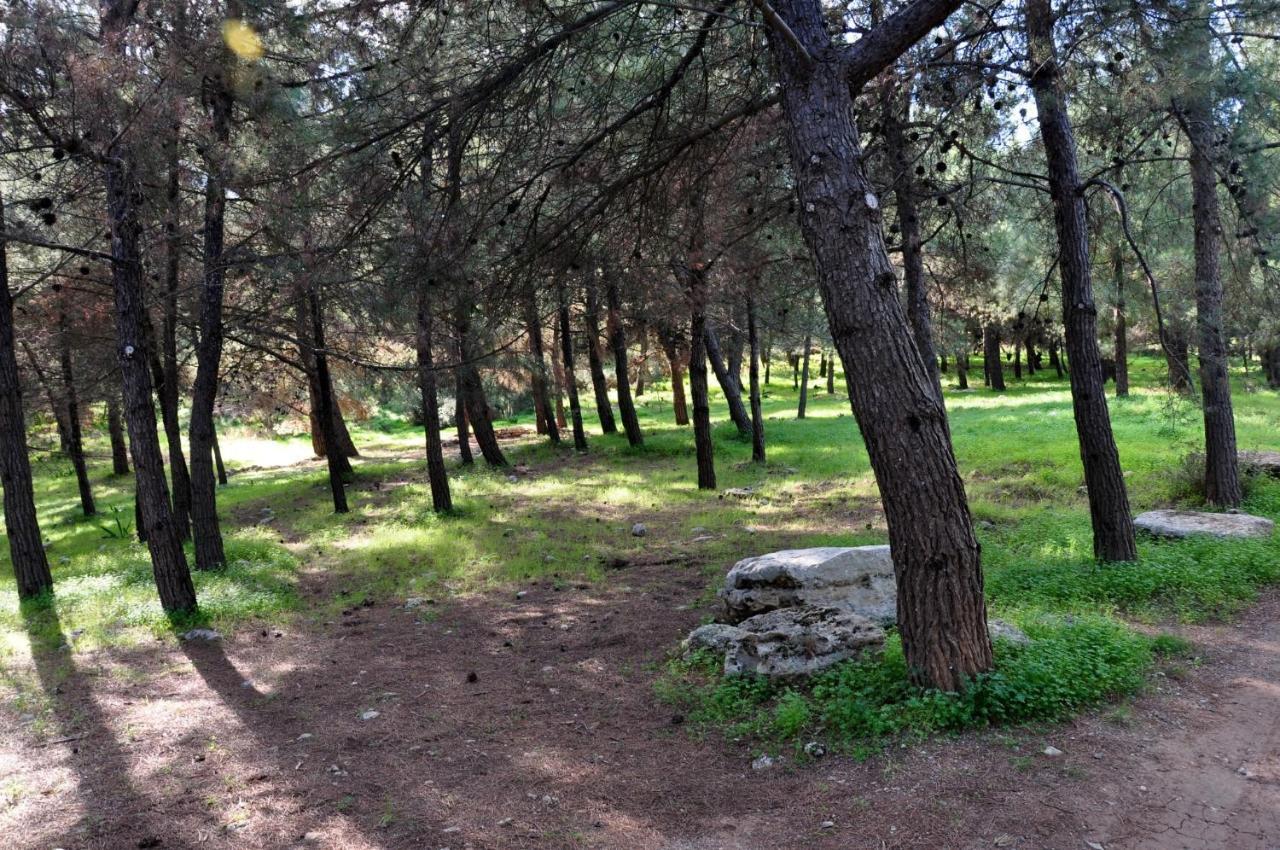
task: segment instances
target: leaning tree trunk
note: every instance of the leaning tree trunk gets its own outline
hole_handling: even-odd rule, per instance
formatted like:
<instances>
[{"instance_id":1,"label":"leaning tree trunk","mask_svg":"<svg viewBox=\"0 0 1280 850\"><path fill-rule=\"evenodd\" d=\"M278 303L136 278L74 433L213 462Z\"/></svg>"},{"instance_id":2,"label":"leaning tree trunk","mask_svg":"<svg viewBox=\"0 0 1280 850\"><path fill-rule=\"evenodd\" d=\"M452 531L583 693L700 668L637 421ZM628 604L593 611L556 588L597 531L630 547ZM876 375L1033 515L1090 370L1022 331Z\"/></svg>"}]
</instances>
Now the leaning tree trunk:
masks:
<instances>
[{"instance_id":1,"label":"leaning tree trunk","mask_svg":"<svg viewBox=\"0 0 1280 850\"><path fill-rule=\"evenodd\" d=\"M751 422L745 406L742 401L740 383L726 364L720 348L717 336L709 320L705 325L705 350L726 400L731 417L741 437L751 438Z\"/></svg>"},{"instance_id":2,"label":"leaning tree trunk","mask_svg":"<svg viewBox=\"0 0 1280 850\"><path fill-rule=\"evenodd\" d=\"M107 420L108 433L111 451L113 475L119 476L128 474L130 470L128 460L128 447L124 436L119 397L114 390L108 389L106 398Z\"/></svg>"},{"instance_id":3,"label":"leaning tree trunk","mask_svg":"<svg viewBox=\"0 0 1280 850\"><path fill-rule=\"evenodd\" d=\"M606 378L600 353L600 338L598 294L593 286L588 286L586 294L586 308L584 314L584 322L587 335L587 347L589 367L598 417L604 434L612 434L617 432L617 426L613 415Z\"/></svg>"},{"instance_id":4,"label":"leaning tree trunk","mask_svg":"<svg viewBox=\"0 0 1280 850\"><path fill-rule=\"evenodd\" d=\"M433 509L436 513L448 513L453 509L447 472L444 461L441 435L436 371L433 362L433 345L434 317L432 312L433 288L429 280L420 276L417 284L416 347L418 380L422 404L428 477L431 489Z\"/></svg>"},{"instance_id":5,"label":"leaning tree trunk","mask_svg":"<svg viewBox=\"0 0 1280 850\"><path fill-rule=\"evenodd\" d=\"M999 330L992 322L984 325L983 334L984 367L988 385L995 391L1003 392L1006 388L1004 379L1000 348L1000 335Z\"/></svg>"},{"instance_id":6,"label":"leaning tree trunk","mask_svg":"<svg viewBox=\"0 0 1280 850\"><path fill-rule=\"evenodd\" d=\"M311 337L314 347L312 354L314 361L319 397L317 415L325 445L332 448L340 445L336 431L336 419L334 413L335 402L325 347L323 315L315 284L308 284L306 296L312 324ZM349 509L345 493L345 482L350 473L350 469L343 452L331 450L326 453L328 473L335 513L348 513Z\"/></svg>"},{"instance_id":7,"label":"leaning tree trunk","mask_svg":"<svg viewBox=\"0 0 1280 850\"><path fill-rule=\"evenodd\" d=\"M85 458L78 393L76 388L67 316L60 303L58 319L59 358L63 389L63 404L67 425L67 448L77 481L83 516L95 516L96 510Z\"/></svg>"},{"instance_id":8,"label":"leaning tree trunk","mask_svg":"<svg viewBox=\"0 0 1280 850\"><path fill-rule=\"evenodd\" d=\"M811 335L806 333L802 358L800 385L800 392L797 413L797 419L805 419L809 388L809 378L811 351Z\"/></svg>"},{"instance_id":9,"label":"leaning tree trunk","mask_svg":"<svg viewBox=\"0 0 1280 850\"><path fill-rule=\"evenodd\" d=\"M580 404L574 360L569 300L565 287L560 282L557 286L559 331L565 377L565 385L569 399L575 448L578 452L584 452L588 449Z\"/></svg>"},{"instance_id":10,"label":"leaning tree trunk","mask_svg":"<svg viewBox=\"0 0 1280 850\"><path fill-rule=\"evenodd\" d=\"M229 154L231 95L222 84L208 83L203 98L209 107L213 138L205 149L206 172L204 216L203 274L199 300L199 337L196 344L197 369L193 387L189 429L191 490L191 516L197 570L216 570L225 566L226 559L217 511L215 474L213 462L214 408L218 388L223 341L223 309L226 267L224 255L227 158Z\"/></svg>"},{"instance_id":11,"label":"leaning tree trunk","mask_svg":"<svg viewBox=\"0 0 1280 850\"><path fill-rule=\"evenodd\" d=\"M343 445L342 434L346 432L346 427L337 404L331 381L328 387L327 392L335 409L330 417L331 421L327 428L320 417L322 406L322 394L316 355L317 344L312 331L318 317L313 317L311 303L305 286L298 290L295 308L296 332L300 363L303 367L308 388L310 429L313 451L316 457L327 459L330 454L328 445ZM353 473L348 457L357 455L340 451L331 453L336 454L338 467L345 479ZM333 432L336 443L326 443L325 433ZM319 317L321 326L324 321Z\"/></svg>"},{"instance_id":12,"label":"leaning tree trunk","mask_svg":"<svg viewBox=\"0 0 1280 850\"><path fill-rule=\"evenodd\" d=\"M1109 418L1102 365L1097 336L1097 309L1093 298L1086 210L1078 173L1075 142L1060 81L1052 30L1053 22L1050 0L1025 0L1026 24L1033 69L1031 80L1046 158L1059 250L1066 344L1072 367L1070 377L1074 414L1092 521L1095 557L1108 561L1132 561L1137 559L1135 532L1123 475Z\"/></svg>"},{"instance_id":13,"label":"leaning tree trunk","mask_svg":"<svg viewBox=\"0 0 1280 850\"><path fill-rule=\"evenodd\" d=\"M673 397L673 413L676 424L680 426L689 425L688 405L686 395L684 377L684 367L673 333L662 340L665 353L668 359Z\"/></svg>"},{"instance_id":14,"label":"leaning tree trunk","mask_svg":"<svg viewBox=\"0 0 1280 850\"><path fill-rule=\"evenodd\" d=\"M458 331L460 355L459 371L462 394L468 421L474 434L478 446L487 464L493 467L506 467L507 462L500 448L492 422L487 398L476 362L477 358L470 332L469 306L461 301L457 306L455 322Z\"/></svg>"},{"instance_id":15,"label":"leaning tree trunk","mask_svg":"<svg viewBox=\"0 0 1280 850\"><path fill-rule=\"evenodd\" d=\"M994 663L987 629L980 555L940 396L915 345L883 239L880 204L866 173L854 115L848 67L829 34L820 0L778 0L774 6L811 59L807 61L774 34L769 42L779 70L787 140L800 203L802 231L814 257L831 334L846 371L852 409L860 427L884 504L898 588L898 626L910 675L918 683L953 692ZM897 54L944 17L958 3L930 3L923 22L894 17L888 35ZM900 14L915 14L918 3Z\"/></svg>"},{"instance_id":16,"label":"leaning tree trunk","mask_svg":"<svg viewBox=\"0 0 1280 850\"><path fill-rule=\"evenodd\" d=\"M125 413L135 474L138 505L161 604L167 612L188 612L196 609L196 596L179 533L174 523L156 424L153 391L144 331L145 296L142 277L141 228L138 201L142 191L131 149L118 138L104 162L108 220L111 232L112 274L116 332Z\"/></svg>"},{"instance_id":17,"label":"leaning tree trunk","mask_svg":"<svg viewBox=\"0 0 1280 850\"><path fill-rule=\"evenodd\" d=\"M524 297L525 320L531 364L531 382L536 410L542 425L542 430L553 444L559 444L561 440L558 424L552 407L548 390L549 381L547 372L541 318L538 313L535 290L530 284L526 290Z\"/></svg>"},{"instance_id":18,"label":"leaning tree trunk","mask_svg":"<svg viewBox=\"0 0 1280 850\"><path fill-rule=\"evenodd\" d=\"M615 282L611 279L606 285L607 324L610 347L613 353L617 388L619 412L629 444L634 447L642 445L643 437L631 393L626 337L622 321L620 295Z\"/></svg>"},{"instance_id":19,"label":"leaning tree trunk","mask_svg":"<svg viewBox=\"0 0 1280 850\"><path fill-rule=\"evenodd\" d=\"M1244 500L1238 466L1237 445L1222 316L1223 290L1220 268L1219 248L1222 232L1216 177L1212 156L1216 133L1211 92L1208 87L1212 69L1209 22L1207 18L1190 25L1204 28L1197 35L1192 70L1196 76L1195 90L1178 109L1183 126L1191 143L1190 170L1192 184L1198 351L1205 438L1205 496L1208 503L1224 507L1236 507Z\"/></svg>"},{"instance_id":20,"label":"leaning tree trunk","mask_svg":"<svg viewBox=\"0 0 1280 850\"><path fill-rule=\"evenodd\" d=\"M748 295L746 307L748 331L749 373L749 393L752 423L752 461L758 463L766 463L766 451L763 421L759 363L760 357L760 347L754 299ZM833 364L829 364L829 375L834 373Z\"/></svg>"},{"instance_id":21,"label":"leaning tree trunk","mask_svg":"<svg viewBox=\"0 0 1280 850\"><path fill-rule=\"evenodd\" d=\"M34 500L32 476L26 436L21 387L16 356L12 297L9 290L7 262L7 244L3 200L0 196L0 483L3 487L5 530L19 598L30 599L53 590L53 581L39 526Z\"/></svg>"}]
</instances>

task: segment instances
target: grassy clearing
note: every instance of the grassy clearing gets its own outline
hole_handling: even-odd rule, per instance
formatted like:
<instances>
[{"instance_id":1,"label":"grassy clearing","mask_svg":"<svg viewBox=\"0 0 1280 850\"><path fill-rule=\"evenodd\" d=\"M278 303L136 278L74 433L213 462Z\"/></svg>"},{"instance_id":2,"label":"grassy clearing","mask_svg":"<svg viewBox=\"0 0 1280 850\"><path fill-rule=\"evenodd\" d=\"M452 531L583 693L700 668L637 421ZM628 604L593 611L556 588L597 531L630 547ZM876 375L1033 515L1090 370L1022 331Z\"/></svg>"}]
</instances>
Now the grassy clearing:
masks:
<instances>
[{"instance_id":1,"label":"grassy clearing","mask_svg":"<svg viewBox=\"0 0 1280 850\"><path fill-rule=\"evenodd\" d=\"M746 499L696 491L690 429L673 426L670 395L659 384L638 400L647 443L636 451L620 436L593 435L585 458L530 439L508 450L519 479L481 467L451 469L457 513L445 518L431 514L419 430L386 415L354 430L362 452L348 516L332 515L322 465L311 461L306 437L268 439L244 429L226 429L223 450L236 473L219 495L232 565L224 574L196 576L205 621L217 629L326 616L363 598L450 597L523 581L595 581L615 559L653 558L706 573L709 589L739 557L788 546L856 545L886 540L876 487L846 401L817 389L805 421L794 420L796 398L786 366L777 366L765 400L770 463L758 468L717 404L717 468L722 488L754 488ZM956 451L980 530L991 611L1041 638L1031 650L1001 647L1001 671L966 695L943 698L906 689L894 645L874 665L849 665L822 678L804 693L779 692L751 683L722 683L697 663L681 666L665 679L664 694L710 726L783 740L823 733L834 741L1030 718L1055 718L1138 686L1150 664L1152 646L1117 618L1192 620L1228 614L1251 600L1259 584L1280 579L1280 542L1142 542L1139 564L1101 567L1093 563L1087 509L1066 381L1040 374L999 395L982 390L946 393ZM37 499L59 590L50 606L20 612L5 551L0 552L0 662L9 667L27 656L30 642L73 636L76 648L133 643L170 634L151 585L145 549L127 533L132 523L131 482L106 476L105 446L93 444L95 485L102 516L82 519L69 464L50 458L37 464ZM1199 411L1158 389L1163 366L1152 358L1138 358L1133 365L1134 395L1110 406L1135 511L1194 498L1184 458L1200 447ZM1240 448L1276 448L1280 431L1280 396L1254 391L1236 374L1236 407ZM1252 482L1247 510L1280 520L1280 482ZM323 571L330 596L303 598L303 584ZM650 528L644 539L629 534L636 520ZM1073 681L1065 693L1048 686Z\"/></svg>"}]
</instances>

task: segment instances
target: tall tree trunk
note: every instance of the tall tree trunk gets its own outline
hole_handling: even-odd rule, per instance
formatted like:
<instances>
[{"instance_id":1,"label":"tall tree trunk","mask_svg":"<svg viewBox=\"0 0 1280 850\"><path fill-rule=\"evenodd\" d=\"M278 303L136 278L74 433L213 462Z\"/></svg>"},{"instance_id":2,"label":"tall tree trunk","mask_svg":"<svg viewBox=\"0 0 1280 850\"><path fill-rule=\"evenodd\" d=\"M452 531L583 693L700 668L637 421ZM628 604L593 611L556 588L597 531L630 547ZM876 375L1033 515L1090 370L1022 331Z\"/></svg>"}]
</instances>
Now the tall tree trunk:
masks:
<instances>
[{"instance_id":1,"label":"tall tree trunk","mask_svg":"<svg viewBox=\"0 0 1280 850\"><path fill-rule=\"evenodd\" d=\"M642 327L639 329L640 345L637 370L635 397L643 396L645 389L645 382L649 367L648 361L649 341L649 333L647 328Z\"/></svg>"},{"instance_id":2,"label":"tall tree trunk","mask_svg":"<svg viewBox=\"0 0 1280 850\"><path fill-rule=\"evenodd\" d=\"M108 433L111 450L113 475L120 476L128 474L130 470L128 460L128 448L124 435L118 393L113 389L108 389L106 400Z\"/></svg>"},{"instance_id":3,"label":"tall tree trunk","mask_svg":"<svg viewBox=\"0 0 1280 850\"><path fill-rule=\"evenodd\" d=\"M586 293L586 308L584 314L584 322L587 335L587 347L589 368L592 382L597 413L604 434L612 434L617 432L617 426L614 418L600 351L599 297L594 285L588 285Z\"/></svg>"},{"instance_id":4,"label":"tall tree trunk","mask_svg":"<svg viewBox=\"0 0 1280 850\"><path fill-rule=\"evenodd\" d=\"M663 342L664 350L668 358L673 396L673 411L675 423L680 426L689 425L689 418L684 379L684 368L676 342L673 334L664 337Z\"/></svg>"},{"instance_id":5,"label":"tall tree trunk","mask_svg":"<svg viewBox=\"0 0 1280 850\"><path fill-rule=\"evenodd\" d=\"M559 330L568 396L572 421L575 449L580 452L584 452L588 449L585 433L577 384L570 319L569 297L562 282L557 283Z\"/></svg>"},{"instance_id":6,"label":"tall tree trunk","mask_svg":"<svg viewBox=\"0 0 1280 850\"><path fill-rule=\"evenodd\" d=\"M809 378L811 351L811 335L806 333L803 345L800 385L800 393L797 412L797 419L805 419L809 387Z\"/></svg>"},{"instance_id":7,"label":"tall tree trunk","mask_svg":"<svg viewBox=\"0 0 1280 850\"><path fill-rule=\"evenodd\" d=\"M461 301L457 307L455 320L459 338L460 354L459 372L468 421L474 434L478 446L487 464L493 467L506 467L507 462L499 446L490 413L489 406L477 364L477 354L474 350L470 327L470 305Z\"/></svg>"},{"instance_id":8,"label":"tall tree trunk","mask_svg":"<svg viewBox=\"0 0 1280 850\"><path fill-rule=\"evenodd\" d=\"M1033 71L1031 81L1046 158L1059 250L1066 344L1072 367L1070 378L1074 413L1091 514L1095 557L1108 561L1132 561L1137 559L1135 532L1123 475L1109 417L1097 329L1097 311L1093 296L1085 202L1081 192L1074 138L1061 85L1053 37L1053 20L1050 0L1025 0L1026 24Z\"/></svg>"},{"instance_id":9,"label":"tall tree trunk","mask_svg":"<svg viewBox=\"0 0 1280 850\"><path fill-rule=\"evenodd\" d=\"M566 377L562 359L562 345L557 311L556 320L553 324L553 335L551 354L555 417L556 424L560 430L565 430L569 427L563 402Z\"/></svg>"},{"instance_id":10,"label":"tall tree trunk","mask_svg":"<svg viewBox=\"0 0 1280 850\"><path fill-rule=\"evenodd\" d=\"M327 447L335 447L340 445L336 431L335 402L328 366L322 309L315 285L308 283L306 295L312 325L310 334L314 345L313 354L319 399L319 406L316 412L324 442ZM349 463L343 468L346 458L341 451L326 451L328 475L335 513L348 513L349 509L345 491L345 483L350 473Z\"/></svg>"},{"instance_id":11,"label":"tall tree trunk","mask_svg":"<svg viewBox=\"0 0 1280 850\"><path fill-rule=\"evenodd\" d=\"M606 285L607 326L610 346L613 352L618 399L619 412L629 444L634 447L642 445L643 439L631 393L625 330L622 323L620 295L615 281L611 277Z\"/></svg>"},{"instance_id":12,"label":"tall tree trunk","mask_svg":"<svg viewBox=\"0 0 1280 850\"><path fill-rule=\"evenodd\" d=\"M1124 260L1124 246L1118 241L1112 244L1112 265L1113 277L1116 290L1114 341L1116 370L1115 383L1115 393L1117 397L1127 397L1129 393L1129 380L1126 303L1124 292L1125 277Z\"/></svg>"},{"instance_id":13,"label":"tall tree trunk","mask_svg":"<svg viewBox=\"0 0 1280 850\"><path fill-rule=\"evenodd\" d=\"M551 442L558 445L561 440L558 423L553 410L548 391L548 376L546 367L542 324L536 301L536 293L532 285L528 285L524 298L525 323L528 340L532 377L531 382L536 410L542 425L540 432L547 434Z\"/></svg>"},{"instance_id":14,"label":"tall tree trunk","mask_svg":"<svg viewBox=\"0 0 1280 850\"><path fill-rule=\"evenodd\" d=\"M117 136L104 162L108 220L111 233L112 271L116 332L125 413L135 473L137 496L161 606L168 612L188 612L197 608L196 596L179 533L174 521L156 424L153 390L144 330L145 298L140 247L141 225L138 205L142 192L133 153L124 138ZM105 21L120 13L122 0L112 0L103 7ZM119 33L106 28L104 37L120 41Z\"/></svg>"},{"instance_id":15,"label":"tall tree trunk","mask_svg":"<svg viewBox=\"0 0 1280 850\"><path fill-rule=\"evenodd\" d=\"M197 570L217 570L225 566L226 559L216 505L216 482L213 462L214 408L218 388L223 339L223 308L226 268L224 254L226 191L232 100L230 93L221 83L206 82L204 98L208 108L213 137L205 148L206 173L203 231L203 265L199 304L199 337L196 344L197 369L193 387L189 429L191 492L191 519Z\"/></svg>"},{"instance_id":16,"label":"tall tree trunk","mask_svg":"<svg viewBox=\"0 0 1280 850\"><path fill-rule=\"evenodd\" d=\"M1020 336L1015 333L1014 342L1014 346L1013 367L1015 380L1021 380L1022 376L1021 347L1022 342Z\"/></svg>"},{"instance_id":17,"label":"tall tree trunk","mask_svg":"<svg viewBox=\"0 0 1280 850\"><path fill-rule=\"evenodd\" d=\"M751 438L751 422L745 406L742 401L740 383L728 368L723 357L715 331L710 321L705 321L705 350L726 400L731 418L741 437Z\"/></svg>"},{"instance_id":18,"label":"tall tree trunk","mask_svg":"<svg viewBox=\"0 0 1280 850\"><path fill-rule=\"evenodd\" d=\"M168 159L165 219L165 289L163 301L163 322L158 346L151 347L153 379L160 408L169 462L169 472L172 485L173 520L181 538L185 540L191 538L191 482L189 469L184 453L179 415L179 368L177 352L178 301L181 284L180 278L182 245L181 225L180 164L180 125L176 120L166 141ZM154 338L154 330L148 313L145 330L149 344Z\"/></svg>"},{"instance_id":19,"label":"tall tree trunk","mask_svg":"<svg viewBox=\"0 0 1280 850\"><path fill-rule=\"evenodd\" d=\"M64 307L60 302L58 320L59 358L63 389L63 404L67 425L67 447L76 477L83 516L95 516L96 509L85 458L79 402L75 379L67 316Z\"/></svg>"},{"instance_id":20,"label":"tall tree trunk","mask_svg":"<svg viewBox=\"0 0 1280 850\"><path fill-rule=\"evenodd\" d=\"M770 342L765 345L763 354L764 366L764 378L763 382L765 386L769 385L771 377L772 343L770 338Z\"/></svg>"},{"instance_id":21,"label":"tall tree trunk","mask_svg":"<svg viewBox=\"0 0 1280 850\"><path fill-rule=\"evenodd\" d=\"M749 373L749 394L752 422L752 461L758 463L766 463L766 451L763 421L759 363L760 357L760 347L754 299L748 295L746 307L748 331ZM830 364L830 373L834 372L833 364Z\"/></svg>"},{"instance_id":22,"label":"tall tree trunk","mask_svg":"<svg viewBox=\"0 0 1280 850\"><path fill-rule=\"evenodd\" d=\"M690 292L691 310L689 378L692 407L692 414L699 489L717 489L710 415L706 344L708 327L705 309L705 276L701 270L693 270L690 275Z\"/></svg>"},{"instance_id":23,"label":"tall tree trunk","mask_svg":"<svg viewBox=\"0 0 1280 850\"><path fill-rule=\"evenodd\" d=\"M465 392L461 367L455 369L455 424L457 432L460 455L460 460L463 465L470 465L474 463L466 409Z\"/></svg>"},{"instance_id":24,"label":"tall tree trunk","mask_svg":"<svg viewBox=\"0 0 1280 850\"><path fill-rule=\"evenodd\" d=\"M891 159L892 188L895 196L902 241L902 260L908 316L913 337L925 367L942 396L937 354L934 344L923 258L917 187L908 155L910 151L904 130L904 123L909 122L910 92L897 93L895 85L885 84L882 99L881 121L887 150Z\"/></svg>"},{"instance_id":25,"label":"tall tree trunk","mask_svg":"<svg viewBox=\"0 0 1280 850\"><path fill-rule=\"evenodd\" d=\"M1236 507L1244 500L1238 468L1237 445L1222 316L1223 290L1219 254L1222 229L1213 154L1216 133L1211 82L1214 71L1210 54L1212 34L1208 7L1196 4L1203 14L1192 19L1188 26L1195 27L1192 55L1193 90L1176 111L1191 143L1190 168L1193 205L1197 333L1205 440L1205 499L1211 504L1223 507Z\"/></svg>"},{"instance_id":26,"label":"tall tree trunk","mask_svg":"<svg viewBox=\"0 0 1280 850\"><path fill-rule=\"evenodd\" d=\"M338 407L332 385L329 384L327 392L332 402L331 421L327 429L319 416L322 405L322 394L316 355L317 344L312 333L315 322L306 286L298 290L297 300L295 305L299 359L304 368L309 398L309 419L313 451L316 457L327 459L329 455L325 435L332 431L338 446L344 445L345 422ZM348 458L356 455L352 444L350 453L343 451L336 452L338 467L345 479L353 473ZM345 442L351 441L348 433Z\"/></svg>"},{"instance_id":27,"label":"tall tree trunk","mask_svg":"<svg viewBox=\"0 0 1280 850\"><path fill-rule=\"evenodd\" d=\"M1166 326L1166 334L1165 355L1169 385L1174 390L1180 394L1189 396L1195 393L1189 359L1189 347L1187 330L1176 322L1168 322Z\"/></svg>"},{"instance_id":28,"label":"tall tree trunk","mask_svg":"<svg viewBox=\"0 0 1280 850\"><path fill-rule=\"evenodd\" d=\"M16 355L12 297L9 288L7 262L7 240L3 201L0 195L0 483L3 487L3 500L5 527L12 567L15 575L19 599L30 599L53 590L53 581L37 518L25 426L21 387Z\"/></svg>"},{"instance_id":29,"label":"tall tree trunk","mask_svg":"<svg viewBox=\"0 0 1280 850\"><path fill-rule=\"evenodd\" d=\"M1003 372L1000 347L1000 335L998 327L993 323L988 323L983 328L984 366L987 384L995 391L1002 392L1006 389Z\"/></svg>"},{"instance_id":30,"label":"tall tree trunk","mask_svg":"<svg viewBox=\"0 0 1280 850\"><path fill-rule=\"evenodd\" d=\"M434 317L432 312L433 288L429 280L420 276L417 285L416 324L416 347L418 379L421 398L425 436L425 446L428 476L432 494L433 511L443 514L453 510L449 481L443 455L436 371L433 362Z\"/></svg>"},{"instance_id":31,"label":"tall tree trunk","mask_svg":"<svg viewBox=\"0 0 1280 850\"><path fill-rule=\"evenodd\" d=\"M968 374L970 366L968 353L964 352L956 355L956 365L957 383L958 389L965 390L969 389Z\"/></svg>"},{"instance_id":32,"label":"tall tree trunk","mask_svg":"<svg viewBox=\"0 0 1280 850\"><path fill-rule=\"evenodd\" d=\"M948 691L959 690L972 677L993 667L991 642L987 632L980 555L940 396L915 344L883 242L880 203L867 176L853 111L848 64L841 59L843 44L832 45L821 0L778 0L774 7L812 59L806 61L785 41L771 34L769 44L779 70L787 140L797 186L803 234L812 251L832 336L847 374L851 405L865 442L884 505L898 588L898 622L908 669L914 681ZM959 2L908 5L888 31L898 53L938 22ZM923 7L926 21L915 20Z\"/></svg>"},{"instance_id":33,"label":"tall tree trunk","mask_svg":"<svg viewBox=\"0 0 1280 850\"><path fill-rule=\"evenodd\" d=\"M827 381L827 385L826 390L828 395L835 395L835 360L834 356L828 360Z\"/></svg>"}]
</instances>

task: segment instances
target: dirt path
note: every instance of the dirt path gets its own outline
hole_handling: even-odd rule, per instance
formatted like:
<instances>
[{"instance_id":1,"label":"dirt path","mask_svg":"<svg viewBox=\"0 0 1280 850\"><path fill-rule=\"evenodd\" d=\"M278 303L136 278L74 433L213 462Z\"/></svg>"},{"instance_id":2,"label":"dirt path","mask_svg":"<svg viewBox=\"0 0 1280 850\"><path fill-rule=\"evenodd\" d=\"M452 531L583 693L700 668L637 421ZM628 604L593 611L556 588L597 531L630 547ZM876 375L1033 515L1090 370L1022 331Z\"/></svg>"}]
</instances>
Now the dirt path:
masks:
<instances>
[{"instance_id":1,"label":"dirt path","mask_svg":"<svg viewBox=\"0 0 1280 850\"><path fill-rule=\"evenodd\" d=\"M509 592L408 609L400 599L353 609L308 631L246 631L215 642L41 658L38 678L53 697L59 736L83 736L40 747L29 724L6 724L0 735L0 848L84 850L139 848L646 848L1083 848L1275 848L1280 845L1280 726L1280 593L1273 592L1236 624L1187 630L1205 654L1205 663L1120 711L1110 710L1065 726L966 735L889 751L866 762L831 756L808 766L751 770L752 751L740 743L695 739L652 694L661 653L704 614L695 605L706 584L698 568L666 564L621 569L599 586L529 585L520 599ZM1041 754L1049 743L1065 752L1054 759Z\"/></svg>"}]
</instances>

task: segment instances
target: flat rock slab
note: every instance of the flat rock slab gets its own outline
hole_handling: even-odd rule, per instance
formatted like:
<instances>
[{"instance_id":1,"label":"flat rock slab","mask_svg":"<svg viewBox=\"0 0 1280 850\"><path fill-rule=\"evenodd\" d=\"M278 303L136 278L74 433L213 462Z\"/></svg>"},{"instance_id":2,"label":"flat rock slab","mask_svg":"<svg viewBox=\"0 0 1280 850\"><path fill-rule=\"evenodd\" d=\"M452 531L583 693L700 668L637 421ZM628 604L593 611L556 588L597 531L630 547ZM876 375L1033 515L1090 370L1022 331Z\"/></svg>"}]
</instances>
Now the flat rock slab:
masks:
<instances>
[{"instance_id":1,"label":"flat rock slab","mask_svg":"<svg viewBox=\"0 0 1280 850\"><path fill-rule=\"evenodd\" d=\"M1245 514L1216 513L1178 510L1157 510L1140 514L1135 520L1135 527L1156 536L1180 538L1196 535L1237 538L1263 538L1271 536L1276 525L1269 519Z\"/></svg>"},{"instance_id":2,"label":"flat rock slab","mask_svg":"<svg viewBox=\"0 0 1280 850\"><path fill-rule=\"evenodd\" d=\"M1238 453L1239 464L1250 471L1260 474L1265 474L1274 477L1280 477L1280 451L1242 451Z\"/></svg>"},{"instance_id":3,"label":"flat rock slab","mask_svg":"<svg viewBox=\"0 0 1280 850\"><path fill-rule=\"evenodd\" d=\"M889 625L896 621L896 586L889 546L882 545L857 547L826 547L784 550L741 560L729 571L721 596L725 610L725 618L736 623L761 613L796 606L834 607L861 615L874 623Z\"/></svg>"}]
</instances>

